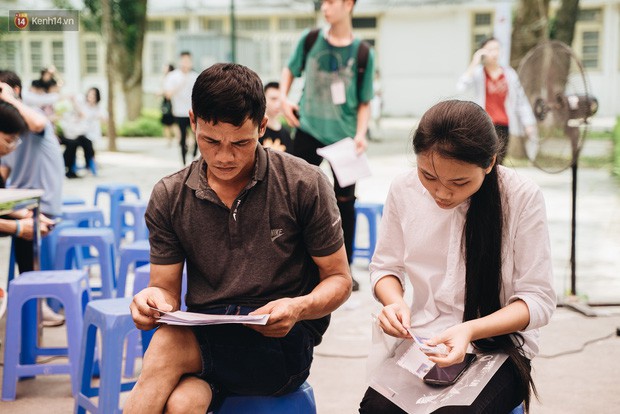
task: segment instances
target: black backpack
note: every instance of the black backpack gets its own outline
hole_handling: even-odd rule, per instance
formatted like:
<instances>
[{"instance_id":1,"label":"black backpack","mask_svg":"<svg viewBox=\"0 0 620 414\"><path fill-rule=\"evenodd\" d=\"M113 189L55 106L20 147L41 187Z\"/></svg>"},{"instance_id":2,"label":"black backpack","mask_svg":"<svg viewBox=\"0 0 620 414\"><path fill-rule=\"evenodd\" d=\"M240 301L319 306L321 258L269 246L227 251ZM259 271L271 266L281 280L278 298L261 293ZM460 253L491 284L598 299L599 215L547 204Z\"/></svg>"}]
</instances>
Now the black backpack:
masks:
<instances>
[{"instance_id":1,"label":"black backpack","mask_svg":"<svg viewBox=\"0 0 620 414\"><path fill-rule=\"evenodd\" d=\"M371 47L369 43L362 40L357 51L357 83L356 81L358 99L361 103L360 94L361 88L368 61L369 52ZM303 47L302 70L305 70L307 54L315 43L320 32L320 28L315 28L309 32L305 39Z\"/></svg>"}]
</instances>

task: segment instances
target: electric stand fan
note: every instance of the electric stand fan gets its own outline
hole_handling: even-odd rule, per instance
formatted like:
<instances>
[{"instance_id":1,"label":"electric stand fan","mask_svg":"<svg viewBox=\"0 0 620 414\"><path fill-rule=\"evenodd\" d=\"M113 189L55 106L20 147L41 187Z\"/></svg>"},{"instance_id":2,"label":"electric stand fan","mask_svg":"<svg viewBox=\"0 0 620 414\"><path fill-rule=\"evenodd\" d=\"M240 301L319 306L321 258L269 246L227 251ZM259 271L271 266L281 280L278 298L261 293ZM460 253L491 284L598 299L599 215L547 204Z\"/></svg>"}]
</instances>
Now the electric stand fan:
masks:
<instances>
[{"instance_id":1,"label":"electric stand fan","mask_svg":"<svg viewBox=\"0 0 620 414\"><path fill-rule=\"evenodd\" d=\"M560 41L544 41L529 51L521 61L518 70L519 78L537 119L538 136L528 137L524 142L526 155L535 167L549 173L559 173L571 167L572 173L572 186L570 277L571 283L570 295L563 304L588 316L596 316L596 312L577 298L576 277L576 207L578 161L580 152L588 130L588 119L595 114L598 108L598 102L590 93L585 71L581 63L568 46Z\"/></svg>"}]
</instances>

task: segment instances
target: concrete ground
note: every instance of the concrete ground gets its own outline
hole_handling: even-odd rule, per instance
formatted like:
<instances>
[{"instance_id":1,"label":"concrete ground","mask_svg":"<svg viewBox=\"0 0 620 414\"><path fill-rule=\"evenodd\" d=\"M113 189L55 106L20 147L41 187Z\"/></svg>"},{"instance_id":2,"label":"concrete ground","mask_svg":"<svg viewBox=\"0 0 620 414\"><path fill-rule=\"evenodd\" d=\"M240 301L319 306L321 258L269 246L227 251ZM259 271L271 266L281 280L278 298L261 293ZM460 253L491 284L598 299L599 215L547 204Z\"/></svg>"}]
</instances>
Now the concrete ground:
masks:
<instances>
[{"instance_id":1,"label":"concrete ground","mask_svg":"<svg viewBox=\"0 0 620 414\"><path fill-rule=\"evenodd\" d=\"M588 317L567 307L558 308L550 324L541 330L541 353L533 362L533 373L541 400L533 402L531 411L537 414L574 413L617 413L620 405L620 337L616 336L616 329L620 327L620 306L595 306L598 317ZM314 363L309 381L313 387L319 413L355 413L366 387L365 370L371 335L371 314L379 309L370 292L366 262L359 260L354 263L353 272L362 287L333 316L332 323L321 345L316 348ZM620 183L603 170L579 169L577 248L577 293L582 298L598 304L620 304ZM118 139L119 153L105 152L105 143L100 144L98 154L99 176L66 181L66 195L80 196L91 202L96 184L108 182L131 182L139 185L145 198L159 178L180 168L180 156L177 146L169 147L165 139ZM518 168L519 173L530 177L542 187L547 203L554 264L556 290L561 301L567 300L566 292L570 292L570 172L550 175L533 168ZM358 198L363 201L383 202L394 175L412 168L414 158L410 149L409 132L413 125L411 121L387 120L380 141L370 143L369 155L373 176L359 183ZM0 402L0 413L24 414L33 412L70 413L73 409L69 376L42 376L20 382L17 388L17 399L12 402ZM63 343L64 328L44 328L42 337L45 345ZM0 269L6 269L7 238L0 240ZM586 149L594 152L611 150L606 144L586 143ZM0 323L0 340L4 340L4 318ZM0 277L0 286L6 286L6 277L3 271Z\"/></svg>"}]
</instances>

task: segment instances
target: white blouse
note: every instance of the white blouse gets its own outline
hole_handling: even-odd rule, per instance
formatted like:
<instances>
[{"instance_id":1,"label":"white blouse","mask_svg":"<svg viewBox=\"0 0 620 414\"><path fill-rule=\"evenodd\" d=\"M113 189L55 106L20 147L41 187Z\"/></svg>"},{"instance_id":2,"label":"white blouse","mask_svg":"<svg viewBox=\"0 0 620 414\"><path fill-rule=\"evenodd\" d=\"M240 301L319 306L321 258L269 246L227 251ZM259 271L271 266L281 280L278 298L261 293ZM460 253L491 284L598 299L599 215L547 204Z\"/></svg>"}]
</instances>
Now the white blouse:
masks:
<instances>
[{"instance_id":1,"label":"white blouse","mask_svg":"<svg viewBox=\"0 0 620 414\"><path fill-rule=\"evenodd\" d=\"M439 209L432 197L419 181L417 171L413 170L396 178L392 184L386 201L376 250L370 265L370 274L373 291L378 280L387 275L393 275L399 278L404 289L406 275L410 279L413 289L411 312L412 328L422 336L431 337L450 327L462 322L464 307L465 275L466 271L462 238L468 201L450 210ZM523 348L525 355L531 359L538 353L539 328L548 323L556 305L556 296L553 286L552 263L545 205L541 191L533 182L519 175L514 171L499 165L500 186L503 196L504 222L504 235L502 253L502 288L500 301L503 307L521 298L527 305L530 313L530 323L522 333L525 341Z\"/></svg>"}]
</instances>

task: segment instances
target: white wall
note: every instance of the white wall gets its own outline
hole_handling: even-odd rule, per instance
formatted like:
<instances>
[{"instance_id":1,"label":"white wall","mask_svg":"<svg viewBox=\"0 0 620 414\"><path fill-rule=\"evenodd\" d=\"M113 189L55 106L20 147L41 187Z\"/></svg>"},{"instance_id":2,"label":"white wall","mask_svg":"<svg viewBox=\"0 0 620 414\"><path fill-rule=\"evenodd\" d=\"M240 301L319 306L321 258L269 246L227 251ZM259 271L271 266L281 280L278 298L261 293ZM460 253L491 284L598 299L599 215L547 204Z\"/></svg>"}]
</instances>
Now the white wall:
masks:
<instances>
[{"instance_id":1,"label":"white wall","mask_svg":"<svg viewBox=\"0 0 620 414\"><path fill-rule=\"evenodd\" d=\"M469 14L456 8L434 7L436 8L392 9L387 12L382 23L380 36L382 49L380 57L381 79L384 96L384 113L389 116L419 116L435 103L440 100L455 96L455 86L459 76L465 70L470 58L469 24Z\"/></svg>"}]
</instances>

